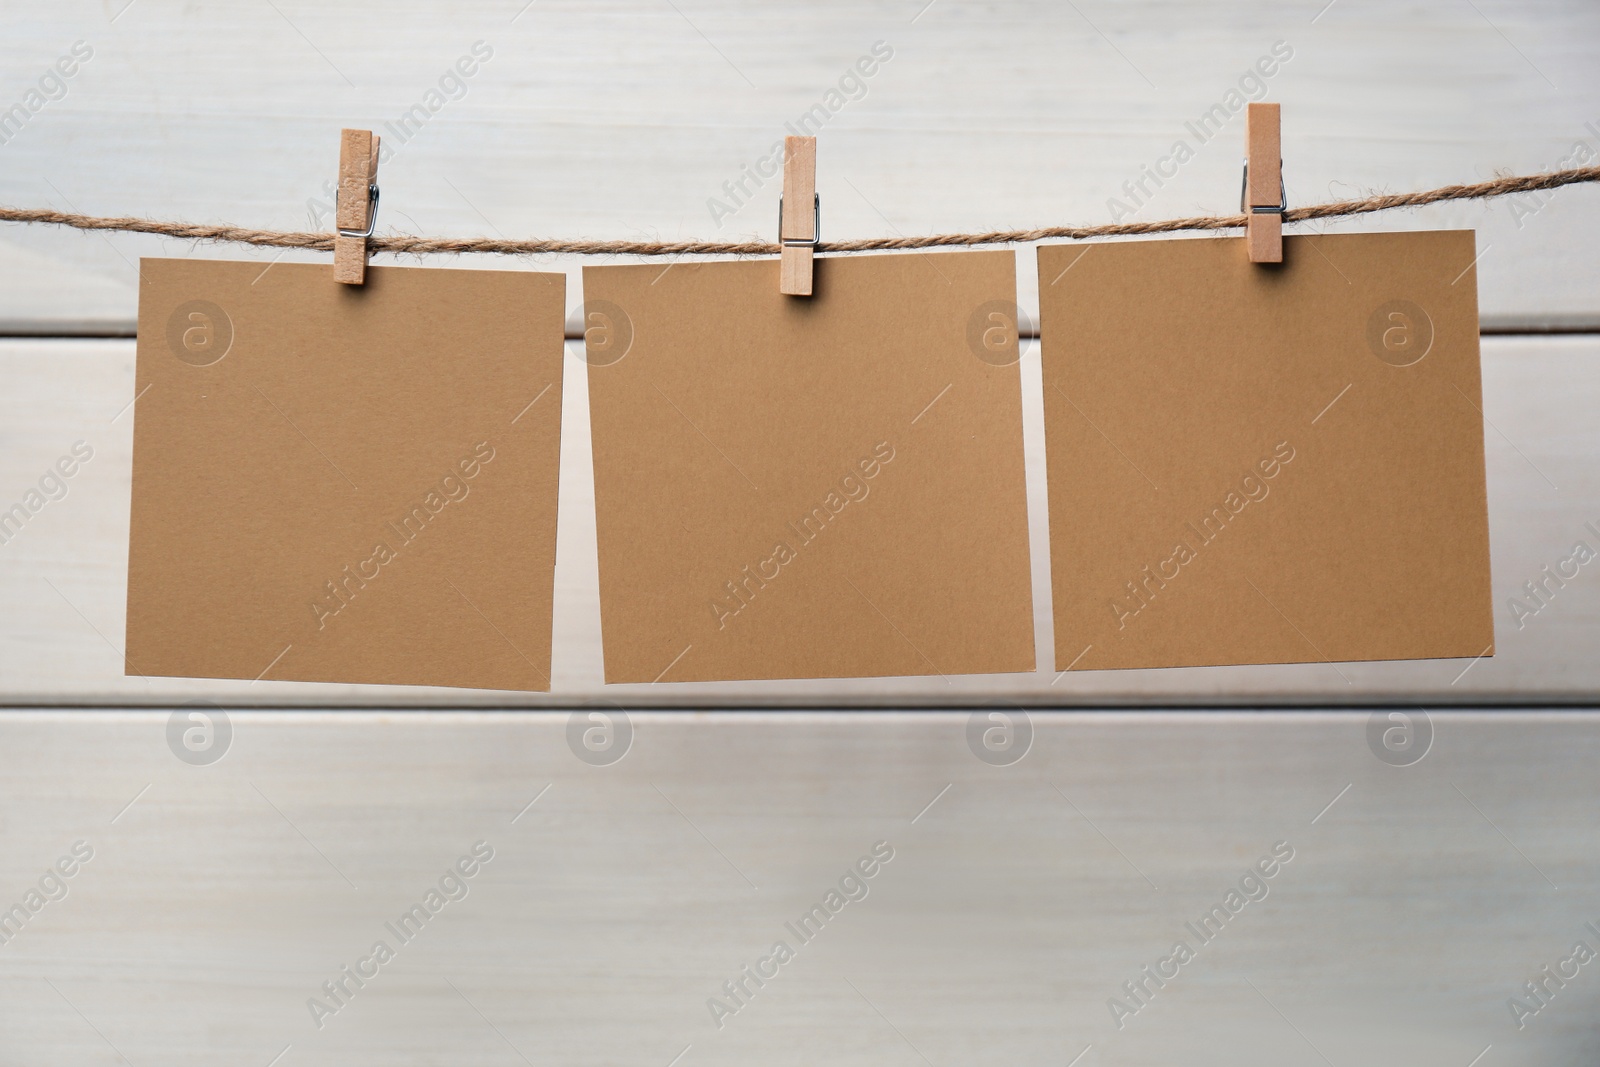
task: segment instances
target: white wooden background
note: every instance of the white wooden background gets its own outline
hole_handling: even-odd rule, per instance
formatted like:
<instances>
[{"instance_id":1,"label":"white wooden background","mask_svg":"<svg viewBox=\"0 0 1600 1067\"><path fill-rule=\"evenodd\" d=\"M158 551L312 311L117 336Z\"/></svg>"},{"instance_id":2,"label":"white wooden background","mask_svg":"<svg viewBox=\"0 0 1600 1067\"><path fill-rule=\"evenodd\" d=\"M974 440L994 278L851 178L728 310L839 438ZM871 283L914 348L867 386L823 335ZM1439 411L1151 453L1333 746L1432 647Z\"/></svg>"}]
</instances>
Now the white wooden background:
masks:
<instances>
[{"instance_id":1,"label":"white wooden background","mask_svg":"<svg viewBox=\"0 0 1600 1067\"><path fill-rule=\"evenodd\" d=\"M80 838L96 856L0 953L0 1063L609 1063L1069 1063L1592 1064L1600 1053L1600 971L1590 964L1519 1032L1505 1002L1597 923L1595 758L1600 757L1600 573L1588 569L1520 629L1505 601L1600 521L1600 189L1520 201L1446 206L1333 226L1477 228L1498 655L1475 662L1296 667L1058 674L1051 660L1037 350L1023 360L1040 672L999 678L603 688L582 363L568 363L552 695L122 678L121 669L137 257L141 255L253 256L265 266L277 254L21 226L0 228L0 505L9 506L79 438L96 457L0 556L0 811L0 906L18 899ZM0 203L301 229L335 172L338 128L395 122L480 40L494 55L381 170L381 228L424 233L637 237L772 236L776 183L718 227L705 204L881 40L895 52L822 130L818 163L825 237L1109 221L1108 204L1279 40L1295 53L1266 84L1284 107L1285 170L1292 204L1547 169L1600 142L1600 8L1586 1L1027 2L740 5L708 0L584 4L105 0L7 7L0 18L0 110L20 100L78 40L94 54L0 151ZM1034 748L1014 767L987 767L967 749L965 712L909 709L1000 701L1068 705L1425 703L1435 744L1421 764L1386 766L1363 739L1370 711L1033 712ZM873 889L719 1032L703 1005L878 838L898 849ZM303 1003L480 837L498 851L474 885L321 1031ZM1105 1005L1279 839L1298 851L1273 886L1120 1032ZM1237 119L1138 212L1147 218L1235 209L1243 120ZM613 767L586 767L565 743L566 713L490 710L607 699L631 709L635 746ZM201 697L231 706L234 741L219 764L186 766L163 739L174 702ZM902 711L775 711L829 704L901 706ZM578 263L544 257L526 267L568 270L579 301ZM1032 249L1021 249L1021 300L1032 302Z\"/></svg>"}]
</instances>

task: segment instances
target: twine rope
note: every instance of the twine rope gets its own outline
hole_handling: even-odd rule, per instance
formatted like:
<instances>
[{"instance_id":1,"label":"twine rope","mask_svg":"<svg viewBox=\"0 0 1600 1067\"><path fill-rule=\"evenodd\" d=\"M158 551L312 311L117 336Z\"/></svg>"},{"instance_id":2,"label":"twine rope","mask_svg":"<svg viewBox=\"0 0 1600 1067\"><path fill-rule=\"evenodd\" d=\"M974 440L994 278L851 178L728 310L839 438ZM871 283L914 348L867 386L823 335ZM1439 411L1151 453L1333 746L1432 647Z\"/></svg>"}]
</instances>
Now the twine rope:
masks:
<instances>
[{"instance_id":1,"label":"twine rope","mask_svg":"<svg viewBox=\"0 0 1600 1067\"><path fill-rule=\"evenodd\" d=\"M481 253L509 255L549 254L658 256L681 255L772 255L781 251L777 243L755 241L733 242L701 241L652 242L554 239L448 238L389 234L368 238L368 251L415 255ZM1080 240L1091 238L1244 228L1247 216L1242 214L1203 216L1157 221L952 234L869 238L817 243L817 251L847 252L1026 243L1055 239ZM195 241L334 251L334 233L285 232L125 217L100 217L50 210L0 207L0 221L67 226L77 229L145 233ZM1473 184L1445 186L1426 191L1381 195L1289 209L1282 214L1285 223L1351 216L1458 200L1476 200L1555 189L1569 185L1600 181L1600 166L1521 176L1510 176Z\"/></svg>"}]
</instances>

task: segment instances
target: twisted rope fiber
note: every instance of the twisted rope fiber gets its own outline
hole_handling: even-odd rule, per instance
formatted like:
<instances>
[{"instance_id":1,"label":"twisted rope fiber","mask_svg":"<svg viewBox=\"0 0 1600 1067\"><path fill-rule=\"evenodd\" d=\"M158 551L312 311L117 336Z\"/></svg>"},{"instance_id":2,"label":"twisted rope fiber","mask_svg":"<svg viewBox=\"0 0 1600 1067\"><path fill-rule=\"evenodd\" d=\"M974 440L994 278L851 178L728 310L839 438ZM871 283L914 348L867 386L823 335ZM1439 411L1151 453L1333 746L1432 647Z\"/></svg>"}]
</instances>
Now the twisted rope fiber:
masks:
<instances>
[{"instance_id":1,"label":"twisted rope fiber","mask_svg":"<svg viewBox=\"0 0 1600 1067\"><path fill-rule=\"evenodd\" d=\"M694 241L662 242L546 239L452 238L388 235L368 238L369 251L403 254L480 253L515 255L555 253L582 255L772 255L781 251L777 243ZM1223 216L1204 216L1158 221L961 234L884 237L818 243L817 251L847 252L1026 243L1052 239L1082 240L1088 238L1244 228L1247 216L1243 213ZM0 207L0 221L71 226L79 229L150 233L187 240L334 251L333 233L280 232L125 217L97 217L51 210ZM1282 213L1285 223L1349 216L1426 205L1445 201L1484 199L1600 181L1600 165L1533 175L1506 177L1468 185L1451 185L1419 192L1383 195L1290 209Z\"/></svg>"}]
</instances>

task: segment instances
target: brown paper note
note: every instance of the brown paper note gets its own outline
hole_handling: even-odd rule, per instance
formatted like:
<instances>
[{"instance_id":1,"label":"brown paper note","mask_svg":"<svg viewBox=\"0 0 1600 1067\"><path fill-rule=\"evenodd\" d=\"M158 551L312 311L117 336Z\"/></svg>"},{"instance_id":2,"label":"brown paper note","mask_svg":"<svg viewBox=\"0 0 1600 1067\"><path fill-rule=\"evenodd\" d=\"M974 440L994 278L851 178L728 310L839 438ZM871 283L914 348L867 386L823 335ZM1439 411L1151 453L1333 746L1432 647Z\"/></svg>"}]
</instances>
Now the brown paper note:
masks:
<instances>
[{"instance_id":1,"label":"brown paper note","mask_svg":"<svg viewBox=\"0 0 1600 1067\"><path fill-rule=\"evenodd\" d=\"M335 284L326 265L150 259L142 261L127 624L127 673L542 690L549 688L561 392L564 279L563 275L375 266L361 288Z\"/></svg>"},{"instance_id":2,"label":"brown paper note","mask_svg":"<svg viewBox=\"0 0 1600 1067\"><path fill-rule=\"evenodd\" d=\"M1086 669L1481 656L1493 643L1473 232L1451 231L1288 237L1282 266L1250 264L1239 239L1164 240L1039 248L1056 667Z\"/></svg>"},{"instance_id":3,"label":"brown paper note","mask_svg":"<svg viewBox=\"0 0 1600 1067\"><path fill-rule=\"evenodd\" d=\"M606 680L612 682L928 675L1030 671L1034 661L1012 252L1007 251L819 258L813 297L781 296L777 260L585 268L585 308Z\"/></svg>"}]
</instances>

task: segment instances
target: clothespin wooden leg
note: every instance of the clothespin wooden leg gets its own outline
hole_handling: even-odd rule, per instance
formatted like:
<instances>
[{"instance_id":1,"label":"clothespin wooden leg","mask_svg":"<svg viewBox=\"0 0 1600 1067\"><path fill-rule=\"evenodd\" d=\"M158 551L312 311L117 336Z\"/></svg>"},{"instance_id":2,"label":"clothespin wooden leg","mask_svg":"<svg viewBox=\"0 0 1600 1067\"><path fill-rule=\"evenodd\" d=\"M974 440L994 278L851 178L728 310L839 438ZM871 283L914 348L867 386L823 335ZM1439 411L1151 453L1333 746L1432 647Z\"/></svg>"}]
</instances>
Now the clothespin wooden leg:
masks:
<instances>
[{"instance_id":1,"label":"clothespin wooden leg","mask_svg":"<svg viewBox=\"0 0 1600 1067\"><path fill-rule=\"evenodd\" d=\"M342 129L336 223L334 277L337 282L356 285L364 284L368 250L367 241L374 229L377 204L376 176L380 138L366 130Z\"/></svg>"},{"instance_id":2,"label":"clothespin wooden leg","mask_svg":"<svg viewBox=\"0 0 1600 1067\"><path fill-rule=\"evenodd\" d=\"M779 240L781 245L780 292L787 295L808 296L812 294L814 249L818 239L819 204L816 187L814 137L787 136L785 140L783 198L780 202Z\"/></svg>"},{"instance_id":3,"label":"clothespin wooden leg","mask_svg":"<svg viewBox=\"0 0 1600 1067\"><path fill-rule=\"evenodd\" d=\"M1247 214L1247 244L1249 259L1252 263L1282 263L1282 227L1284 203L1281 151L1281 106L1277 103L1250 103L1247 110L1245 192L1242 208Z\"/></svg>"}]
</instances>

